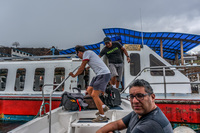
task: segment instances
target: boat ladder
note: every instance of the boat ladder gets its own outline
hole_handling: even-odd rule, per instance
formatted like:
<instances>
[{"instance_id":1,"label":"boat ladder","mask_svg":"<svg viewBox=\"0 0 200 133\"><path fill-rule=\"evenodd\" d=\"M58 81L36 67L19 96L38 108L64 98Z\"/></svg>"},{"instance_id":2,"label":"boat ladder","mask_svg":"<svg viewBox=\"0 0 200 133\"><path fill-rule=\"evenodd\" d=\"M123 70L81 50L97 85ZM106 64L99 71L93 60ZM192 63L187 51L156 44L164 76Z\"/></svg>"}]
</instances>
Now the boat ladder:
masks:
<instances>
[{"instance_id":1,"label":"boat ladder","mask_svg":"<svg viewBox=\"0 0 200 133\"><path fill-rule=\"evenodd\" d=\"M44 84L42 88L42 96L43 100L41 105L40 108L40 113L39 113L41 117L42 115L42 110L45 104L44 91L44 86L58 86L53 90L51 91L49 101L49 117L48 115L49 121L49 133L51 133L51 116L52 102L52 96L55 91L59 89L60 86L64 84L64 83L70 76L69 75L59 84ZM74 72L81 66L79 66L72 71ZM45 113L46 113L45 109L44 112Z\"/></svg>"}]
</instances>

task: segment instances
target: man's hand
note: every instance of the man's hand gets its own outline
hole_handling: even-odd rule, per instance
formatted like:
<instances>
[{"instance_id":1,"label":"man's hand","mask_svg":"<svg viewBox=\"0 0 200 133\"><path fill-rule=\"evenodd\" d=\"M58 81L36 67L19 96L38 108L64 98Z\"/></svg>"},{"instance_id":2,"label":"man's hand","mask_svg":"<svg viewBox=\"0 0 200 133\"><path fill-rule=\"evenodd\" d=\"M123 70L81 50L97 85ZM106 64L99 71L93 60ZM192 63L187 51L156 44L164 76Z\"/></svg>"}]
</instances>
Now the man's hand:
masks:
<instances>
[{"instance_id":1,"label":"man's hand","mask_svg":"<svg viewBox=\"0 0 200 133\"><path fill-rule=\"evenodd\" d=\"M72 73L74 72L70 72L69 75L70 76L74 78L75 77L77 77Z\"/></svg>"},{"instance_id":2,"label":"man's hand","mask_svg":"<svg viewBox=\"0 0 200 133\"><path fill-rule=\"evenodd\" d=\"M127 60L127 62L130 63L130 57L128 55Z\"/></svg>"}]
</instances>

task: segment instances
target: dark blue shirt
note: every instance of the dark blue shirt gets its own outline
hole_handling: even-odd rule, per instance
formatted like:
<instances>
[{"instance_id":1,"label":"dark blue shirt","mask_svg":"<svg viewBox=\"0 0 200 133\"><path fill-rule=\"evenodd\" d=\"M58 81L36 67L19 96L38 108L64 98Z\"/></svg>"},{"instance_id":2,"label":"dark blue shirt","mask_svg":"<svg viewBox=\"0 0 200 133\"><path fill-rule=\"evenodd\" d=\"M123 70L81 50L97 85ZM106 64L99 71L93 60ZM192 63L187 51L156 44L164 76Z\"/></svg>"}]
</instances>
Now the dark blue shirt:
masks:
<instances>
[{"instance_id":1,"label":"dark blue shirt","mask_svg":"<svg viewBox=\"0 0 200 133\"><path fill-rule=\"evenodd\" d=\"M150 112L144 116L143 116L139 119L138 115L134 112L134 111L129 114L123 118L122 119L127 128L127 133L173 133L173 130L171 125L169 121L160 109L158 106L157 108Z\"/></svg>"}]
</instances>

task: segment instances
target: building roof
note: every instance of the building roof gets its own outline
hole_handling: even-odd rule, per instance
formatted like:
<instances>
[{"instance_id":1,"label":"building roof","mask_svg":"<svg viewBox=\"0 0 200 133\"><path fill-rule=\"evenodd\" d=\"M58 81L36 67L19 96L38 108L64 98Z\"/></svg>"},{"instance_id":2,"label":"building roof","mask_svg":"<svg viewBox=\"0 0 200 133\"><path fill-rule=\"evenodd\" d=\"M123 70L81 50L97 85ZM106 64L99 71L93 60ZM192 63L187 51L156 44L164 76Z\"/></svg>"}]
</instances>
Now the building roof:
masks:
<instances>
[{"instance_id":1,"label":"building roof","mask_svg":"<svg viewBox=\"0 0 200 133\"><path fill-rule=\"evenodd\" d=\"M184 42L183 43L183 49L184 53L192 49L200 44L200 35L188 34L183 33L165 32L143 32L132 30L120 28L106 28L108 29L103 29L104 33L106 36L111 38L113 40L111 41L120 40L122 44L142 44L142 35L143 37L143 44L148 46L152 49L158 54L160 55L160 40L162 40L163 46L163 57L167 59L175 59L175 53L178 53L180 59L180 41ZM99 54L99 48L101 43L103 43L104 42L100 42L98 43L89 45L85 45L85 48L93 50L95 53ZM72 48L59 52L62 54L70 54L75 52L74 48Z\"/></svg>"}]
</instances>

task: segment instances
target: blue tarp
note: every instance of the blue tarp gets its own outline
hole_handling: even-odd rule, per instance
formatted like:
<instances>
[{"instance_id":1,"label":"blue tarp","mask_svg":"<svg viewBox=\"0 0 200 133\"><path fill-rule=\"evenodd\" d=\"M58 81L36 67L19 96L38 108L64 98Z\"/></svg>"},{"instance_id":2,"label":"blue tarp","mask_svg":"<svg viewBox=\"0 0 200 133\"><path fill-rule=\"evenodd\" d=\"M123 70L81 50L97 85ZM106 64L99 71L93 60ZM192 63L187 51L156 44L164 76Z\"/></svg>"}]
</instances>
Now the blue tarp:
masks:
<instances>
[{"instance_id":1,"label":"blue tarp","mask_svg":"<svg viewBox=\"0 0 200 133\"><path fill-rule=\"evenodd\" d=\"M162 40L163 46L163 57L167 59L175 59L175 53L178 53L180 59L180 41L183 41L183 48L184 52L186 52L192 49L200 44L200 35L188 34L183 33L165 32L143 32L132 30L120 28L108 28L103 30L106 36L111 38L113 42L114 41L119 41L123 44L142 44L142 34L143 36L143 44L148 46L160 55L160 40ZM104 44L103 42L99 42L99 43L89 45L85 45L83 46L87 49L93 50L95 53L99 54L100 50L99 51L100 44ZM74 48L70 48L59 52L61 53L59 54L70 54L75 53L75 52Z\"/></svg>"}]
</instances>

